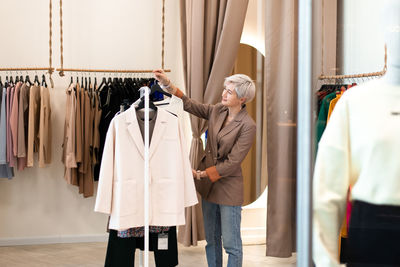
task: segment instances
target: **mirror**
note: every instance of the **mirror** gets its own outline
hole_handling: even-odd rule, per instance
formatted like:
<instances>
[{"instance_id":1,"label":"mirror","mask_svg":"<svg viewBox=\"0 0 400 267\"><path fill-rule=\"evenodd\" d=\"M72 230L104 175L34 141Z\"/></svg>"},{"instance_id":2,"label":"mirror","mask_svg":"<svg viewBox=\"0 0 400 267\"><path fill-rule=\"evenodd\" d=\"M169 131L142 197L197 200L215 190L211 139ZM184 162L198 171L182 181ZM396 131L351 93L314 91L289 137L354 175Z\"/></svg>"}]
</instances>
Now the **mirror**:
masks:
<instances>
[{"instance_id":1,"label":"mirror","mask_svg":"<svg viewBox=\"0 0 400 267\"><path fill-rule=\"evenodd\" d=\"M252 102L246 104L246 109L249 114L257 124L257 131L256 138L250 151L242 163L243 178L244 186L244 201L243 206L250 204L258 198L264 191L267 184L267 176L266 168L262 168L262 163L266 158L263 159L262 154L265 158L267 153L262 153L264 149L262 144L263 120L262 116L263 108L263 93L262 95L264 64L264 56L255 48L246 44L241 43L238 51L232 75L240 73L248 75L255 83L256 87L256 95Z\"/></svg>"}]
</instances>

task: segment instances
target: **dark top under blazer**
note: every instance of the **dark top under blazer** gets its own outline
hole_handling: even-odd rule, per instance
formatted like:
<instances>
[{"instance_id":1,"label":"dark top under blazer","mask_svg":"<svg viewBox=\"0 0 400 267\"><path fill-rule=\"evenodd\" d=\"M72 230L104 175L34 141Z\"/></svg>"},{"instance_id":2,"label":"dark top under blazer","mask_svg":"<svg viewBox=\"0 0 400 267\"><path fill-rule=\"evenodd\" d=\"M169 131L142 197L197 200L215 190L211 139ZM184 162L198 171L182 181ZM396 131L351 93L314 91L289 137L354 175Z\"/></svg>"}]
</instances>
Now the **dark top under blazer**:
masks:
<instances>
[{"instance_id":1,"label":"dark top under blazer","mask_svg":"<svg viewBox=\"0 0 400 267\"><path fill-rule=\"evenodd\" d=\"M241 164L251 147L253 143L256 132L256 125L254 121L247 112L245 105L241 110L229 124L222 128L223 123L228 115L228 108L220 103L213 105L200 103L187 97L180 90L175 94L183 99L184 110L200 118L208 120L208 133L205 154L202 160L205 166L209 178L213 183L208 195L204 199L210 202L226 205L238 206L243 204L243 180Z\"/></svg>"}]
</instances>

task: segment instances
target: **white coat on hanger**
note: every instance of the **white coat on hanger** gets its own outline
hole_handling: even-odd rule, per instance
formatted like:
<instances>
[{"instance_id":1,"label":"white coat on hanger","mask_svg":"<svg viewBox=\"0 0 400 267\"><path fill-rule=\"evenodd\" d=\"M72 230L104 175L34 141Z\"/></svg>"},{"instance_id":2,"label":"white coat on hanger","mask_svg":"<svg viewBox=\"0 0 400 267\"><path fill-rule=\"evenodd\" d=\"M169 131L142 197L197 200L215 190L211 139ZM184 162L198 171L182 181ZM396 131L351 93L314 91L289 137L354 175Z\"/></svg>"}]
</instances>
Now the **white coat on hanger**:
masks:
<instances>
[{"instance_id":1,"label":"white coat on hanger","mask_svg":"<svg viewBox=\"0 0 400 267\"><path fill-rule=\"evenodd\" d=\"M143 165L144 155L144 145L137 120L135 107L133 106L112 120L108 130L102 159L97 197L96 200L95 211L110 214L109 229L121 230L144 225L143 190L143 183L144 169ZM162 109L158 109L158 111L149 152L150 179L149 195L150 193L149 225L172 226L185 224L185 215L184 208L194 205L198 202L188 155L183 138L183 133L177 117Z\"/></svg>"}]
</instances>

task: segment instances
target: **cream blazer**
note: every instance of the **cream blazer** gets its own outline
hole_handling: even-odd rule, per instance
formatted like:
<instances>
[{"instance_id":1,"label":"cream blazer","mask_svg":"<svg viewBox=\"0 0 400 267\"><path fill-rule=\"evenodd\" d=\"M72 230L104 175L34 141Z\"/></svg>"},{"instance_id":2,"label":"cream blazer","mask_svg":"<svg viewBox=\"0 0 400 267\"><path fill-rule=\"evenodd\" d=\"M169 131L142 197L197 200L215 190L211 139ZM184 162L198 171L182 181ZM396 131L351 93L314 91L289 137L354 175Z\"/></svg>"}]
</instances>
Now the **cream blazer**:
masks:
<instances>
[{"instance_id":1,"label":"cream blazer","mask_svg":"<svg viewBox=\"0 0 400 267\"><path fill-rule=\"evenodd\" d=\"M135 108L133 106L125 112L113 118L108 129L101 165L95 211L110 214L109 229L121 230L144 225L144 144L137 120ZM185 215L184 208L198 203L188 154L183 138L183 132L178 122L178 118L167 111L159 108L149 150L149 167L150 171L149 192L149 225L172 226L185 224Z\"/></svg>"}]
</instances>

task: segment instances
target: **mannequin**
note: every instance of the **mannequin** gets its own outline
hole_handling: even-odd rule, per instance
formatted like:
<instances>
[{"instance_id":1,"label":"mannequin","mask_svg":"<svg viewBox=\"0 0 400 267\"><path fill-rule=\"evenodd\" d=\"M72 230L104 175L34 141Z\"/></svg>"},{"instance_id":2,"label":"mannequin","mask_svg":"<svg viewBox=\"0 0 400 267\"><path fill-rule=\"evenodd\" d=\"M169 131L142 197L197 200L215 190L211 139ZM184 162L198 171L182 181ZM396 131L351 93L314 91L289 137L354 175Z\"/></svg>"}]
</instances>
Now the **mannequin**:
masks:
<instances>
[{"instance_id":1,"label":"mannequin","mask_svg":"<svg viewBox=\"0 0 400 267\"><path fill-rule=\"evenodd\" d=\"M319 143L313 179L313 258L317 267L346 266L340 264L338 258L338 240L340 228L346 211L346 199L347 189L352 186L351 197L353 205L350 223L347 252L349 259L346 265L350 267L373 266L400 266L400 182L400 20L400 0L386 0L381 25L388 51L388 60L387 73L382 78L359 85L345 92L337 104Z\"/></svg>"}]
</instances>

